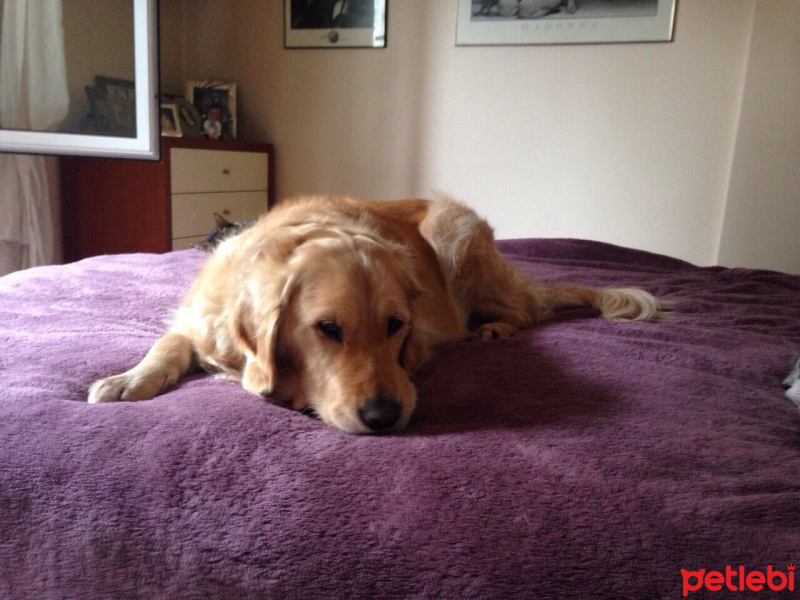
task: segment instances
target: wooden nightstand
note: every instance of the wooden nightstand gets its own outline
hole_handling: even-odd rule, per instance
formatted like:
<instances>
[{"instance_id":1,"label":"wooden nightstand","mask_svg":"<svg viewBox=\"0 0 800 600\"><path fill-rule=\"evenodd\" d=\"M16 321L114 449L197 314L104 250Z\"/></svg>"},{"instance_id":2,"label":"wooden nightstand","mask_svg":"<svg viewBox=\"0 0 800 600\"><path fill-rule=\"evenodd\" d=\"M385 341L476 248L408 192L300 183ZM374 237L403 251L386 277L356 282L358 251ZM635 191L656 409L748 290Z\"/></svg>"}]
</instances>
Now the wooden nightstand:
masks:
<instances>
[{"instance_id":1,"label":"wooden nightstand","mask_svg":"<svg viewBox=\"0 0 800 600\"><path fill-rule=\"evenodd\" d=\"M231 221L256 217L273 204L273 149L267 144L164 137L162 141L162 157L160 162L63 156L60 160L64 257L66 263L99 254L146 252L160 253L175 249L188 248L191 243L203 239L214 226L213 212L218 212Z\"/></svg>"}]
</instances>

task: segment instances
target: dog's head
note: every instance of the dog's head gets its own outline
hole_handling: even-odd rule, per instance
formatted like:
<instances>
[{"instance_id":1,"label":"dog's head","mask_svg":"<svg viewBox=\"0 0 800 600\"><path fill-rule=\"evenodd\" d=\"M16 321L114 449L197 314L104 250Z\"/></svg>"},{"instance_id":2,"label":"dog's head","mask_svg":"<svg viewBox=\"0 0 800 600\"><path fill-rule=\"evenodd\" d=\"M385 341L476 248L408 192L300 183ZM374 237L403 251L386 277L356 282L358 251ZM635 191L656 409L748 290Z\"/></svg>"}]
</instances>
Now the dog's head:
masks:
<instances>
[{"instance_id":1,"label":"dog's head","mask_svg":"<svg viewBox=\"0 0 800 600\"><path fill-rule=\"evenodd\" d=\"M397 432L406 426L416 404L416 391L409 377L418 355L413 337L414 301L419 292L409 254L404 247L363 232L352 233L313 225L288 227L271 235L249 260L251 264L234 313L232 329L247 358L242 380L245 388L259 395L271 395L297 409L312 408L325 423L351 433Z\"/></svg>"}]
</instances>

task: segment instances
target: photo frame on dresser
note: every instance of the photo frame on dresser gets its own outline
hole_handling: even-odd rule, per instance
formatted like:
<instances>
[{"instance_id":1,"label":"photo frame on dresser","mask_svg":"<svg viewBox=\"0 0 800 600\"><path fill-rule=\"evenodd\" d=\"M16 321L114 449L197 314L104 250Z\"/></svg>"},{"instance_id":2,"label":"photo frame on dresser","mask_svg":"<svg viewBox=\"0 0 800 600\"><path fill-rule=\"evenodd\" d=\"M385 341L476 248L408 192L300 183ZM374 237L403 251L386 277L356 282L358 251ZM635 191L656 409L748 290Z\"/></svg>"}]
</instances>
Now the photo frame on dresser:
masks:
<instances>
[{"instance_id":1,"label":"photo frame on dresser","mask_svg":"<svg viewBox=\"0 0 800 600\"><path fill-rule=\"evenodd\" d=\"M284 48L384 48L386 44L386 8L387 0L284 0Z\"/></svg>"},{"instance_id":2,"label":"photo frame on dresser","mask_svg":"<svg viewBox=\"0 0 800 600\"><path fill-rule=\"evenodd\" d=\"M160 116L161 136L178 137L182 137L181 121L177 105L175 104L162 103L160 106Z\"/></svg>"},{"instance_id":3,"label":"photo frame on dresser","mask_svg":"<svg viewBox=\"0 0 800 600\"><path fill-rule=\"evenodd\" d=\"M236 83L213 81L195 81L191 80L186 83L186 100L193 104L200 116L203 131L209 139L215 140L232 141L237 140L237 129L236 106L237 88Z\"/></svg>"},{"instance_id":4,"label":"photo frame on dresser","mask_svg":"<svg viewBox=\"0 0 800 600\"><path fill-rule=\"evenodd\" d=\"M604 0L458 0L456 45L505 45L572 44L646 42L667 42L672 40L677 0L642 0L619 2Z\"/></svg>"}]
</instances>

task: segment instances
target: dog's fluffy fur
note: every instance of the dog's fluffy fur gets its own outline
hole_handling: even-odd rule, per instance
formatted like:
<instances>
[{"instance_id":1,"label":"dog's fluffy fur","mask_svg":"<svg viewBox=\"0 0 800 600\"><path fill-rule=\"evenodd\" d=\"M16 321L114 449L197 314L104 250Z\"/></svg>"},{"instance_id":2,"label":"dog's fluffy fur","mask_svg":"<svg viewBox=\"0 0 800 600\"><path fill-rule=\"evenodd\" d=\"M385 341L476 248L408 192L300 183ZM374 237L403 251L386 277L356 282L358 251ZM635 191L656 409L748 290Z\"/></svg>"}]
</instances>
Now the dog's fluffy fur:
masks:
<instances>
[{"instance_id":1,"label":"dog's fluffy fur","mask_svg":"<svg viewBox=\"0 0 800 600\"><path fill-rule=\"evenodd\" d=\"M171 331L158 340L139 365L127 372L98 381L90 388L89 403L148 399L168 389L195 365L238 381L251 393L273 398L297 410L312 408L324 422L351 433L403 430L416 404L416 391L409 377L438 344L468 337L486 339L507 337L551 318L560 306L591 306L609 320L658 320L668 306L640 289L596 289L578 286L562 287L537 285L508 263L496 248L490 226L464 205L448 199L360 202L348 198L306 197L278 205L242 234L222 242L206 263L177 312Z\"/></svg>"}]
</instances>

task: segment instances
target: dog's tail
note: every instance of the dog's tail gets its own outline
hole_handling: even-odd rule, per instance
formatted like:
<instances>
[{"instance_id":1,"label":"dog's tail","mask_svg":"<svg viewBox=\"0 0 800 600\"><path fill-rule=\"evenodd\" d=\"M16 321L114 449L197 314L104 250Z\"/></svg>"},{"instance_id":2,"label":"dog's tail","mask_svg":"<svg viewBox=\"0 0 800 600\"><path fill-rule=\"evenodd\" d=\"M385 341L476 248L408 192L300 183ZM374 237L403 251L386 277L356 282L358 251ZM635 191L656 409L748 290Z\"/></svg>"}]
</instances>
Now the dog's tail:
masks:
<instances>
[{"instance_id":1,"label":"dog's tail","mask_svg":"<svg viewBox=\"0 0 800 600\"><path fill-rule=\"evenodd\" d=\"M578 286L545 286L541 297L540 318L544 321L553 319L561 308L590 307L595 309L606 319L618 321L659 321L674 308L672 303L661 300L646 291L636 288L611 288L601 289Z\"/></svg>"}]
</instances>

